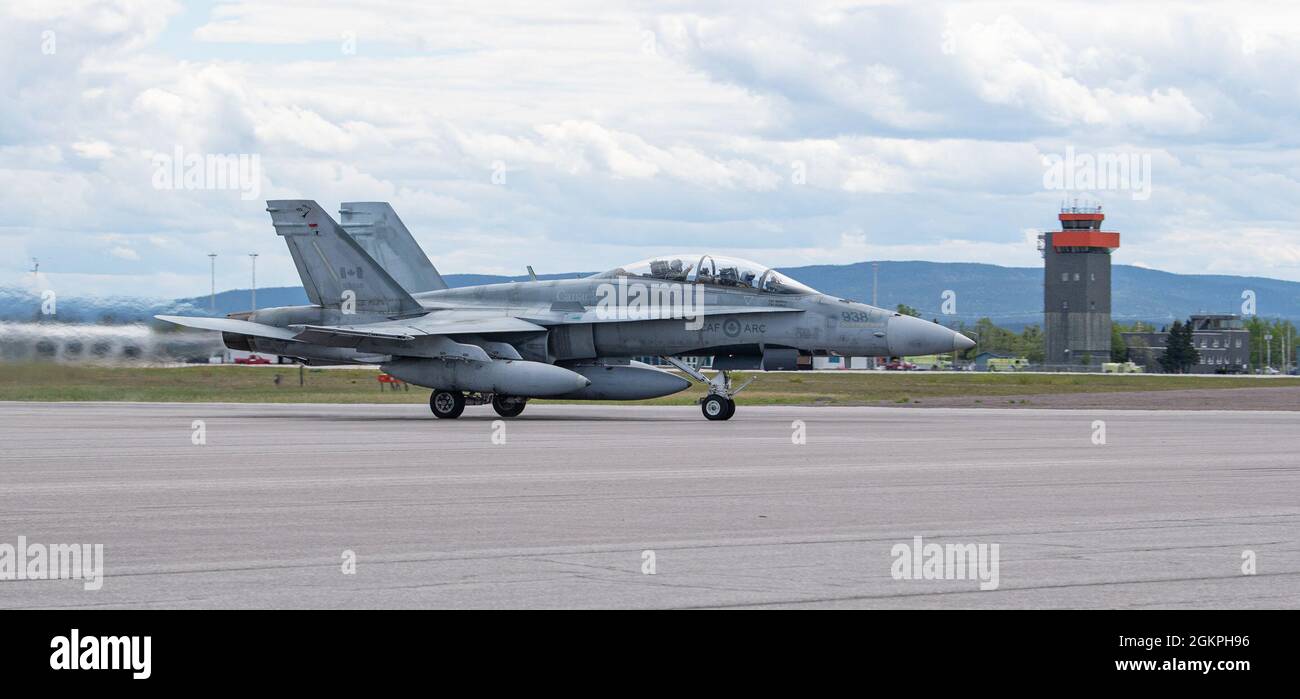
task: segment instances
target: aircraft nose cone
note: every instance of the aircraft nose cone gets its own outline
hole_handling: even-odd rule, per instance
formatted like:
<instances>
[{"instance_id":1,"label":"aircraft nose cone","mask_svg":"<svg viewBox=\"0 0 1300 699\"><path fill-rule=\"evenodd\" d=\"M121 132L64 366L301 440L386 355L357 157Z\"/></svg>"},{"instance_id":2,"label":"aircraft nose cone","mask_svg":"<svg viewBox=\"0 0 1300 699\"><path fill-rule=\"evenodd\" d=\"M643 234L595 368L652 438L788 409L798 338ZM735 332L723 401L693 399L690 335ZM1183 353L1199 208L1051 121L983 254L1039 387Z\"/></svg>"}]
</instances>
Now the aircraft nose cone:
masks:
<instances>
[{"instance_id":1,"label":"aircraft nose cone","mask_svg":"<svg viewBox=\"0 0 1300 699\"><path fill-rule=\"evenodd\" d=\"M945 353L964 350L974 346L974 342L962 335L940 325L913 316L899 315L890 318L887 324L887 346L891 356L912 356Z\"/></svg>"}]
</instances>

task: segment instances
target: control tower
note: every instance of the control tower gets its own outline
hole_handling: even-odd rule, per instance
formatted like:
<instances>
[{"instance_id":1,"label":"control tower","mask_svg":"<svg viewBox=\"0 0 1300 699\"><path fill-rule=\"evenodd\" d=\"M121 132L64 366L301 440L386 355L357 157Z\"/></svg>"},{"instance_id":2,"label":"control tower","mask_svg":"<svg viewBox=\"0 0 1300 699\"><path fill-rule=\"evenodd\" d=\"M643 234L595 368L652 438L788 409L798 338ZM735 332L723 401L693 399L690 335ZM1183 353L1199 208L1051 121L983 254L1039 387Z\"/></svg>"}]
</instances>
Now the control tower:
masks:
<instances>
[{"instance_id":1,"label":"control tower","mask_svg":"<svg viewBox=\"0 0 1300 699\"><path fill-rule=\"evenodd\" d=\"M1098 366L1110 360L1111 338L1111 252L1120 246L1119 232L1102 232L1101 227L1105 217L1100 207L1062 207L1059 216L1061 231L1043 233L1039 239L1045 262L1044 303L1045 364L1050 365Z\"/></svg>"}]
</instances>

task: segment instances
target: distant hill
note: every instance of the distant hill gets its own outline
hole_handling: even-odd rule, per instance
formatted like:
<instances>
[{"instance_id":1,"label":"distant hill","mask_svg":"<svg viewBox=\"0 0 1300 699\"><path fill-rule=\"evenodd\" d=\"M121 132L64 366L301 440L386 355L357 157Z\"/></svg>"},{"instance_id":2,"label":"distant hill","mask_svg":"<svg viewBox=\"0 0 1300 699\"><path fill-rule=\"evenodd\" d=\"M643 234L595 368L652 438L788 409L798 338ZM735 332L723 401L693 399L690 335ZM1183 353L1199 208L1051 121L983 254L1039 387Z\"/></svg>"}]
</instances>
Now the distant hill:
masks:
<instances>
[{"instance_id":1,"label":"distant hill","mask_svg":"<svg viewBox=\"0 0 1300 699\"><path fill-rule=\"evenodd\" d=\"M939 318L943 291L954 290L957 299L956 320L973 323L984 316L1012 328L1042 321L1042 268L1009 268L981 263L879 262L879 306L893 308L902 302L918 309L926 318ZM1265 278L1216 275L1182 275L1118 264L1113 270L1114 318L1122 322L1143 321L1161 324L1199 312L1240 313L1243 290L1255 291L1259 315L1300 321L1300 283ZM127 322L144 320L161 313L202 315L210 312L208 295L173 300L120 297L98 298L58 298L58 321ZM866 302L871 301L872 273L870 261L847 265L824 265L784 268L780 271L825 293ZM24 290L0 289L0 320L37 320L40 298ZM258 306L263 307L307 304L308 300L301 287L276 287L257 290ZM224 291L216 295L216 315L250 309L249 289ZM454 274L443 277L453 287L527 280L525 276ZM539 275L543 279L577 278L584 273Z\"/></svg>"},{"instance_id":2,"label":"distant hill","mask_svg":"<svg viewBox=\"0 0 1300 699\"><path fill-rule=\"evenodd\" d=\"M1002 325L1013 327L1042 322L1043 268L1014 268L968 263L912 262L881 262L879 273L879 306L893 308L902 302L919 310L927 318L939 317L943 291L952 289L957 295L957 319L971 323L985 316ZM1199 312L1240 313L1243 290L1255 291L1258 315L1300 320L1300 283L1266 278L1217 275L1183 275L1118 264L1112 269L1113 318L1120 322L1145 321L1161 324ZM784 268L785 273L825 293L870 303L872 282L871 262L846 265L830 265Z\"/></svg>"}]
</instances>

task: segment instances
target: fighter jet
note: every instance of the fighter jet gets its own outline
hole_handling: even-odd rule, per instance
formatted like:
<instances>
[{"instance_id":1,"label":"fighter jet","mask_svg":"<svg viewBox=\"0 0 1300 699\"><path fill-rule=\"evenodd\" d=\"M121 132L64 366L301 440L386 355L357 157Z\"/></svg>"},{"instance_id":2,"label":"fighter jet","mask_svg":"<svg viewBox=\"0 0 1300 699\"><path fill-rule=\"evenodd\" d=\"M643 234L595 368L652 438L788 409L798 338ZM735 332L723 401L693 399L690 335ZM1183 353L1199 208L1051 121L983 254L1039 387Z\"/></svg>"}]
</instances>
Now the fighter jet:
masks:
<instances>
[{"instance_id":1,"label":"fighter jet","mask_svg":"<svg viewBox=\"0 0 1300 699\"><path fill-rule=\"evenodd\" d=\"M934 354L966 350L974 341L938 324L818 292L769 267L735 258L708 254L661 255L580 279L502 283L450 289L387 204L344 204L343 215L353 229L351 236L316 201L274 200L267 203L275 231L286 241L311 305L260 309L223 318L156 316L162 321L220 332L229 348L295 357L309 364L378 364L383 371L406 382L432 389L429 408L437 418L457 419L467 405L491 404L501 417L518 417L531 397L588 400L640 400L678 393L697 380L708 388L699 405L707 420L729 420L736 412L735 397L749 384L734 386L726 370L709 377L680 359L685 356L763 356L792 351L825 351L854 356L893 356ZM677 368L690 380L630 358L656 355ZM364 248L367 230L381 234ZM375 260L391 253L387 268Z\"/></svg>"}]
</instances>

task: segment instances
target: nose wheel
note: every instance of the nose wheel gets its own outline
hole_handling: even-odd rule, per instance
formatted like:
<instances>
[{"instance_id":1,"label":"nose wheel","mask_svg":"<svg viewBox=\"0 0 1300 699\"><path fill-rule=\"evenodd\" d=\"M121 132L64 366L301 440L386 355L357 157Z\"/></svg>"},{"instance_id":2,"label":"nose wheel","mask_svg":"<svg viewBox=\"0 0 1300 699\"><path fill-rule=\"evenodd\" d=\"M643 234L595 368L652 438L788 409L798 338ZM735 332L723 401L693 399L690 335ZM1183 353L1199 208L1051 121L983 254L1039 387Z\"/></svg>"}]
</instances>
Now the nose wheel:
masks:
<instances>
[{"instance_id":1,"label":"nose wheel","mask_svg":"<svg viewBox=\"0 0 1300 699\"><path fill-rule=\"evenodd\" d=\"M735 414L736 408L735 400L723 396L714 394L706 397L701 403L701 409L703 414L706 419L714 421L724 421L729 419Z\"/></svg>"}]
</instances>

